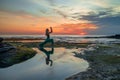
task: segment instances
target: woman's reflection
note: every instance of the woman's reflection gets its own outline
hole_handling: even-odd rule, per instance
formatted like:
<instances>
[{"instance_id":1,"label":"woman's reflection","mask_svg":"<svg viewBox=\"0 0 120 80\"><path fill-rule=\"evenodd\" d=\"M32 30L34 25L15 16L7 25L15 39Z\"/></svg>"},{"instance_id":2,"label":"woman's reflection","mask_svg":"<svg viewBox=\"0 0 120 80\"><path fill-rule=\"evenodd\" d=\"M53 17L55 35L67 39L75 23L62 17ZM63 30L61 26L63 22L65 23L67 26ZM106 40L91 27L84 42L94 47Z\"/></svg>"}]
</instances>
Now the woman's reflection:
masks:
<instances>
[{"instance_id":1,"label":"woman's reflection","mask_svg":"<svg viewBox=\"0 0 120 80\"><path fill-rule=\"evenodd\" d=\"M50 61L50 66L52 66L53 62L50 58L50 55L53 54L54 50L54 48L53 48L49 51L45 50L47 49L41 48L40 49L41 51L45 53L47 57L46 58L46 63L48 66Z\"/></svg>"}]
</instances>

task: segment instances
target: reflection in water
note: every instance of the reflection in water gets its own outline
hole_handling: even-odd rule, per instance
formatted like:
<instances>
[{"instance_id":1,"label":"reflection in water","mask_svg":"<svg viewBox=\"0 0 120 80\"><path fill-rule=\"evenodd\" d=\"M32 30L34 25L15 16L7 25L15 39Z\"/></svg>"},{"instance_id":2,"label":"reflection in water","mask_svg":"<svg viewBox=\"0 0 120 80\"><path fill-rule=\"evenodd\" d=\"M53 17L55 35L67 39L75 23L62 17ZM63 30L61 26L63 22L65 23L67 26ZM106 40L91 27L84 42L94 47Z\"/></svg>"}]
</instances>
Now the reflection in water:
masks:
<instances>
[{"instance_id":1,"label":"reflection in water","mask_svg":"<svg viewBox=\"0 0 120 80\"><path fill-rule=\"evenodd\" d=\"M53 62L50 58L50 54L53 54L54 50L53 46L51 50L52 51L47 51L46 49L42 48L40 48L41 51L45 53L47 57L46 58L46 64L49 65L49 61L51 63L50 66L52 66Z\"/></svg>"},{"instance_id":2,"label":"reflection in water","mask_svg":"<svg viewBox=\"0 0 120 80\"><path fill-rule=\"evenodd\" d=\"M75 57L74 56L73 52L80 51L77 49L68 49L61 47L62 48L58 47L60 48L54 48L54 53L56 53L51 56L51 57L54 62L53 66L49 67L49 66L45 64L44 58L44 53L37 48L33 48L39 53L37 54L32 58L26 61L12 66L7 68L1 69L0 70L0 80L63 80L68 77L70 76L86 70L88 68L89 64L85 60ZM45 48L48 50L49 50L49 48Z\"/></svg>"},{"instance_id":3,"label":"reflection in water","mask_svg":"<svg viewBox=\"0 0 120 80\"><path fill-rule=\"evenodd\" d=\"M53 54L54 50L54 43L53 39L46 39L44 42L39 45L39 49L46 54L47 58L46 56L46 64L49 65L49 61L51 63L50 66L52 66L53 62L50 58L50 54ZM46 45L47 43L51 43L52 45L51 44L51 49L52 50L48 51L44 48L45 43Z\"/></svg>"},{"instance_id":4,"label":"reflection in water","mask_svg":"<svg viewBox=\"0 0 120 80\"><path fill-rule=\"evenodd\" d=\"M49 65L49 61L51 63L50 66L52 66L53 62L50 58L50 54L53 54L54 50L54 43L53 39L46 39L44 42L39 45L39 49L46 54L47 58L46 56L46 64ZM48 51L44 48L45 43L46 45L47 43L51 43L52 45L51 44L51 49L52 50Z\"/></svg>"}]
</instances>

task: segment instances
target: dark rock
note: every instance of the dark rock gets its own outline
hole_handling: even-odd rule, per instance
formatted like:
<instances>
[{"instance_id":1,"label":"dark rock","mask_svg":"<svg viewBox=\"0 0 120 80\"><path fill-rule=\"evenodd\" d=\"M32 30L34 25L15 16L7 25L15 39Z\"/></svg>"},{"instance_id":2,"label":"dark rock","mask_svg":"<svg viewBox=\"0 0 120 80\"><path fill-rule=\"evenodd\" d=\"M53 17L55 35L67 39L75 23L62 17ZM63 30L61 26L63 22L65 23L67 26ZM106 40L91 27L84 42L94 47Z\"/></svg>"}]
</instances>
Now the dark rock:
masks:
<instances>
[{"instance_id":1,"label":"dark rock","mask_svg":"<svg viewBox=\"0 0 120 80\"><path fill-rule=\"evenodd\" d=\"M9 51L9 50L14 49L16 48L11 45L7 43L3 43L3 38L0 37L0 53Z\"/></svg>"},{"instance_id":2,"label":"dark rock","mask_svg":"<svg viewBox=\"0 0 120 80\"><path fill-rule=\"evenodd\" d=\"M79 80L81 80L120 80L120 66L119 62L118 64L106 64L106 63L102 61L103 60L99 58L95 58L96 56L99 57L100 55L104 56L102 55L109 55L107 56L112 55L119 55L120 49L120 47L115 47L115 45L111 45L111 48L101 49L103 48L96 48L96 50L92 51L85 51L84 55L82 55L78 53L74 52L75 56L74 54L75 57L79 57L84 59L88 61L89 62L89 66L90 70L89 68L86 72L81 72L66 79L67 80L78 80L78 79L73 78L75 77L79 78Z\"/></svg>"},{"instance_id":3,"label":"dark rock","mask_svg":"<svg viewBox=\"0 0 120 80\"><path fill-rule=\"evenodd\" d=\"M2 43L1 42L2 47L0 47L0 68L3 68L13 65L10 60L10 57L14 56L14 55L16 52L16 48L13 46L7 43ZM1 41L2 42L2 38Z\"/></svg>"},{"instance_id":4,"label":"dark rock","mask_svg":"<svg viewBox=\"0 0 120 80\"><path fill-rule=\"evenodd\" d=\"M3 40L4 39L0 37L0 44Z\"/></svg>"},{"instance_id":5,"label":"dark rock","mask_svg":"<svg viewBox=\"0 0 120 80\"><path fill-rule=\"evenodd\" d=\"M0 47L0 54L6 52L8 52L10 50L15 49L15 47L11 45L6 43L2 43L2 47Z\"/></svg>"},{"instance_id":6,"label":"dark rock","mask_svg":"<svg viewBox=\"0 0 120 80\"><path fill-rule=\"evenodd\" d=\"M113 38L120 39L120 34L115 34L117 35L109 36L107 37L109 38Z\"/></svg>"},{"instance_id":7,"label":"dark rock","mask_svg":"<svg viewBox=\"0 0 120 80\"><path fill-rule=\"evenodd\" d=\"M0 37L0 48L3 47L3 42L2 44L3 38Z\"/></svg>"}]
</instances>

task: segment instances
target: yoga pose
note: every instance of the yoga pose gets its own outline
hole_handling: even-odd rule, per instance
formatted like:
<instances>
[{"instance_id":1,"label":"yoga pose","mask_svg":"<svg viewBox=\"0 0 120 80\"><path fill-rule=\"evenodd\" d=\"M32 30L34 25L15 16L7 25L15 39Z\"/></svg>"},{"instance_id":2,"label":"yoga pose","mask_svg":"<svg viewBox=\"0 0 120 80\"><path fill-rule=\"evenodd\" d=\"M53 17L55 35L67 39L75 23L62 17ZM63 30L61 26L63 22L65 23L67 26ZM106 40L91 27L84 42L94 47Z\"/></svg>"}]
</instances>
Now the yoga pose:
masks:
<instances>
[{"instance_id":1,"label":"yoga pose","mask_svg":"<svg viewBox=\"0 0 120 80\"><path fill-rule=\"evenodd\" d=\"M52 31L52 27L50 27L50 32L49 29L46 29L46 33L45 34L47 38L46 38L44 42L42 42L39 46L40 50L44 52L45 53L47 57L46 59L46 63L48 66L49 62L51 62L50 66L52 66L52 62L53 63L51 59L50 58L50 54L53 54L54 50L54 43L53 39L50 39L50 33L54 32ZM44 45L48 43L51 43L51 46L52 50L50 51L46 51L48 50L44 49Z\"/></svg>"},{"instance_id":2,"label":"yoga pose","mask_svg":"<svg viewBox=\"0 0 120 80\"><path fill-rule=\"evenodd\" d=\"M51 26L50 28L50 32L48 28L46 29L46 33L45 34L47 38L46 38L44 42L43 42L39 45L41 49L42 48L43 48L46 43L51 43L52 48L54 46L54 42L53 39L50 39L50 33L54 32L53 31Z\"/></svg>"}]
</instances>

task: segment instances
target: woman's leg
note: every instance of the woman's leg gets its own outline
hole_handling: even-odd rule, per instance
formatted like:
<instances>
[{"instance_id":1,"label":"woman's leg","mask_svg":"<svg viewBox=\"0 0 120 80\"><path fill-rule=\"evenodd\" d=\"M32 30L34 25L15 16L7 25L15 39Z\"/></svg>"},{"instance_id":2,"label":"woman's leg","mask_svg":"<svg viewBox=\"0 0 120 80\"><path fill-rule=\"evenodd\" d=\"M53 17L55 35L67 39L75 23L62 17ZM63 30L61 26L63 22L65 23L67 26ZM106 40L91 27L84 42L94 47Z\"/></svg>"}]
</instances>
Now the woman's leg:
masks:
<instances>
[{"instance_id":1,"label":"woman's leg","mask_svg":"<svg viewBox=\"0 0 120 80\"><path fill-rule=\"evenodd\" d=\"M39 44L39 47L41 50L48 41L46 39L45 41Z\"/></svg>"}]
</instances>

